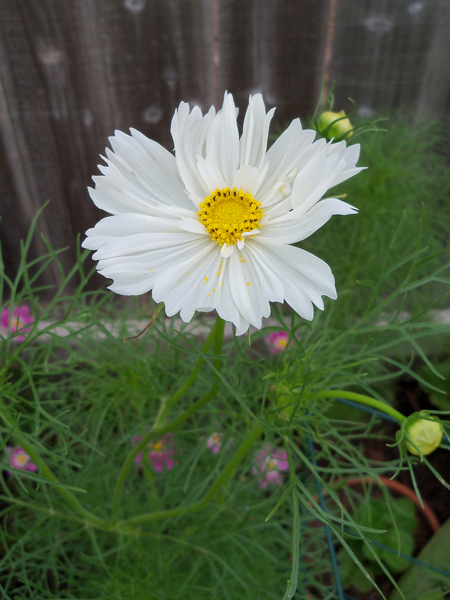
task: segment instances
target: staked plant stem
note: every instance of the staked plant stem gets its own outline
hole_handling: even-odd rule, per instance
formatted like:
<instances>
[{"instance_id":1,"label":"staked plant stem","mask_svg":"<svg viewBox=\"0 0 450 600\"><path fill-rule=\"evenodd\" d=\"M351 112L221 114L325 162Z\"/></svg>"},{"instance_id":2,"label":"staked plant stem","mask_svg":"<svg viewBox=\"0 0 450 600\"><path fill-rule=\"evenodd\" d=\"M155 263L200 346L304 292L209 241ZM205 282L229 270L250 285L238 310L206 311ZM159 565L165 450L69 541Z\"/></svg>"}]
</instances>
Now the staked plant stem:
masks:
<instances>
[{"instance_id":1,"label":"staked plant stem","mask_svg":"<svg viewBox=\"0 0 450 600\"><path fill-rule=\"evenodd\" d=\"M370 406L391 416L401 423L406 417L389 405L365 395L352 392L337 390L325 390L317 393L316 396L327 398L335 398L337 399L342 398Z\"/></svg>"},{"instance_id":2,"label":"staked plant stem","mask_svg":"<svg viewBox=\"0 0 450 600\"><path fill-rule=\"evenodd\" d=\"M112 511L114 518L119 508L120 498L125 481L132 466L135 458L139 452L143 451L152 440L174 430L178 429L191 416L215 397L220 387L216 379L210 389L205 395L200 398L176 418L164 425L157 424L162 421L162 414L159 415L153 427L134 447L130 452L125 460L121 470L114 490ZM221 359L225 322L218 316L204 347L214 339L214 352L213 367L216 373L220 373L221 365ZM204 357L200 357L202 362L197 361L197 365L193 372L186 381L167 403L163 411L166 415L168 410L189 387L194 382L199 370L199 368L204 361Z\"/></svg>"},{"instance_id":3,"label":"staked plant stem","mask_svg":"<svg viewBox=\"0 0 450 600\"><path fill-rule=\"evenodd\" d=\"M345 597L341 581L336 551L334 545L330 525L326 522L324 522L324 528L331 561L333 576L335 581L337 594L339 600L344 600ZM319 500L320 507L324 514L328 514L328 511L322 491L322 487L314 469L312 472L314 478ZM313 466L315 470L318 467L316 459L312 440L308 436L307 443Z\"/></svg>"}]
</instances>

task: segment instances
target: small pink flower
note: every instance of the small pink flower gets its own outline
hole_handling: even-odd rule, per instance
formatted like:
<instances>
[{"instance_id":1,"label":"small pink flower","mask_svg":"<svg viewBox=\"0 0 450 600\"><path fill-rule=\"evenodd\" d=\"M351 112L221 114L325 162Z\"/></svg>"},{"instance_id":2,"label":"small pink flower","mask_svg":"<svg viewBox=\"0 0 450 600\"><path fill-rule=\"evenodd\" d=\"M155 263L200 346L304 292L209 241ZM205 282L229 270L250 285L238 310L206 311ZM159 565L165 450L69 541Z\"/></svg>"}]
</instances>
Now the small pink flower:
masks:
<instances>
[{"instance_id":1,"label":"small pink flower","mask_svg":"<svg viewBox=\"0 0 450 600\"><path fill-rule=\"evenodd\" d=\"M149 460L154 470L159 473L165 470L171 470L174 466L178 465L178 461L175 458L176 455L181 454L181 449L172 441L173 433L169 432L162 437L154 441L149 443ZM142 466L143 455L140 451L134 460L141 468ZM133 446L142 439L140 435L136 435L131 440L132 447Z\"/></svg>"},{"instance_id":2,"label":"small pink flower","mask_svg":"<svg viewBox=\"0 0 450 600\"><path fill-rule=\"evenodd\" d=\"M254 460L255 466L252 467L251 471L254 476L259 476L258 483L260 488L266 488L270 483L278 486L282 484L283 479L280 472L287 471L289 467L285 450L282 450L268 443L267 443L263 449L258 453Z\"/></svg>"},{"instance_id":3,"label":"small pink flower","mask_svg":"<svg viewBox=\"0 0 450 600\"><path fill-rule=\"evenodd\" d=\"M170 470L179 463L174 458L175 455L181 453L180 450L171 440L174 433L170 432L154 442L150 446L150 452L149 456L151 464L156 472L161 472L165 470Z\"/></svg>"},{"instance_id":4,"label":"small pink flower","mask_svg":"<svg viewBox=\"0 0 450 600\"><path fill-rule=\"evenodd\" d=\"M220 452L222 445L222 440L224 436L225 435L221 432L213 432L207 441L206 448L212 452L213 454L217 454Z\"/></svg>"},{"instance_id":5,"label":"small pink flower","mask_svg":"<svg viewBox=\"0 0 450 600\"><path fill-rule=\"evenodd\" d=\"M218 454L222 447L223 441L225 434L219 431L216 431L211 434L207 440L206 447L209 450L214 454ZM230 437L227 442L226 447L226 451L228 452L234 441L234 437ZM217 420L214 424L219 430L221 427L221 422ZM205 436L201 436L201 440L205 439ZM222 417L225 415L221 414L220 416Z\"/></svg>"},{"instance_id":6,"label":"small pink flower","mask_svg":"<svg viewBox=\"0 0 450 600\"><path fill-rule=\"evenodd\" d=\"M278 354L282 352L286 347L289 341L289 336L287 332L283 331L277 331L273 332L266 337L265 340L270 352L273 354Z\"/></svg>"},{"instance_id":7,"label":"small pink flower","mask_svg":"<svg viewBox=\"0 0 450 600\"><path fill-rule=\"evenodd\" d=\"M10 463L13 468L26 471L35 472L37 471L37 466L31 462L30 457L20 446L15 449L10 446L6 447L10 457ZM13 474L12 470L7 472L10 474ZM4 461L8 464L9 464L9 461Z\"/></svg>"},{"instance_id":8,"label":"small pink flower","mask_svg":"<svg viewBox=\"0 0 450 600\"><path fill-rule=\"evenodd\" d=\"M12 333L17 331L26 332L30 331L30 328L25 326L34 322L34 318L28 305L19 305L13 309L11 316L11 307L9 306L1 311L0 324L3 329ZM22 335L18 335L13 338L18 341L24 341L25 337Z\"/></svg>"}]
</instances>

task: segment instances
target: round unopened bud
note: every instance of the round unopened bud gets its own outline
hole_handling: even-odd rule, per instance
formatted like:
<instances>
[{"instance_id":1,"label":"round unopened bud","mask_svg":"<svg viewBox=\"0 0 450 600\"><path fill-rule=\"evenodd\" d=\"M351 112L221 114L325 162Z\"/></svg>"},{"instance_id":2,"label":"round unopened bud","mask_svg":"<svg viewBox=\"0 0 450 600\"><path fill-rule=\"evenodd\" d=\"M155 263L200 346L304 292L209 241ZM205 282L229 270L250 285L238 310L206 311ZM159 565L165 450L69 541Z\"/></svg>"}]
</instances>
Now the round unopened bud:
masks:
<instances>
[{"instance_id":1,"label":"round unopened bud","mask_svg":"<svg viewBox=\"0 0 450 600\"><path fill-rule=\"evenodd\" d=\"M440 444L443 434L441 426L438 418L429 416L425 418L418 413L415 413L408 417L405 426L405 431L423 455L427 455L433 452ZM419 452L410 442L406 441L406 447L411 454L419 455Z\"/></svg>"},{"instance_id":2,"label":"round unopened bud","mask_svg":"<svg viewBox=\"0 0 450 600\"><path fill-rule=\"evenodd\" d=\"M319 132L328 139L336 138L349 139L353 134L353 127L349 119L344 117L346 116L344 110L338 113L329 111L322 113L319 119L318 124ZM338 121L333 124L329 127L334 121Z\"/></svg>"}]
</instances>

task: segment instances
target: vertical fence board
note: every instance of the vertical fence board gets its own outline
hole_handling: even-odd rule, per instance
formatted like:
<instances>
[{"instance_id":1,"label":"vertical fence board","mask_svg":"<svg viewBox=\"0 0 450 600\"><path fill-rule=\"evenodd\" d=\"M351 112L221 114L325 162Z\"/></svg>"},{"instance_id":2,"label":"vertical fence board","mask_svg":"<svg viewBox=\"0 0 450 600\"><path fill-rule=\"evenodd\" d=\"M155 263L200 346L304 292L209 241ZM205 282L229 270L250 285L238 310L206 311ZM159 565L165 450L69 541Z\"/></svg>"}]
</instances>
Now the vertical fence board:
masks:
<instances>
[{"instance_id":1,"label":"vertical fence board","mask_svg":"<svg viewBox=\"0 0 450 600\"><path fill-rule=\"evenodd\" d=\"M97 0L75 0L69 3L52 0L24 0L16 2L1 0L0 48L2 52L1 82L4 99L2 115L3 127L3 146L6 157L9 189L14 186L18 208L16 215L21 223L20 234L24 235L35 212L48 198L52 203L41 218L39 230L44 231L54 247L72 246L65 259L66 268L73 264L77 234L82 233L102 215L89 200L86 190L110 135L116 128L125 130L135 127L170 147L169 125L172 114L181 97L198 103L211 96L208 76L212 70L212 31L209 35L210 42L202 45L204 21L208 19L209 2L127 0L104 3ZM18 255L17 231L8 226L8 218L0 226L2 239L10 255ZM3 211L9 208L4 200Z\"/></svg>"},{"instance_id":2,"label":"vertical fence board","mask_svg":"<svg viewBox=\"0 0 450 600\"><path fill-rule=\"evenodd\" d=\"M332 79L337 80L336 97L338 104L337 109L349 108L347 97L353 98L357 103L362 114L369 116L376 110L389 109L401 107L411 111L417 109L418 97L427 62L427 57L435 32L440 25L439 10L440 0L430 0L423 2L404 0L393 2L389 0L339 0L338 5L334 48L332 66Z\"/></svg>"},{"instance_id":3,"label":"vertical fence board","mask_svg":"<svg viewBox=\"0 0 450 600\"><path fill-rule=\"evenodd\" d=\"M220 2L221 41L220 45L221 59L221 87L233 92L239 105L245 107L250 93L262 92L268 107L277 106L277 111L274 123L280 125L297 116L311 114L317 99L317 82L320 78L322 48L323 20L327 13L328 2L318 2L314 0L229 0Z\"/></svg>"},{"instance_id":4,"label":"vertical fence board","mask_svg":"<svg viewBox=\"0 0 450 600\"><path fill-rule=\"evenodd\" d=\"M246 107L249 94L261 91L268 107L277 106L274 124L280 126L295 117L312 114L324 72L337 81L336 108L349 108L346 98L352 96L366 115L381 108L417 108L440 117L449 109L450 69L449 0L225 0L53 0L0 0L0 106L1 144L4 156L0 172L2 215L0 232L11 274L18 257L18 238L24 235L37 209L49 198L52 204L44 213L38 229L46 235L54 247L71 246L64 263L70 267L75 257L76 236L104 215L94 207L86 192L109 137L115 129L134 127L171 149L170 118L181 99L206 109L212 104L220 104L225 89L231 91L241 109ZM36 237L34 253L43 252L43 246Z\"/></svg>"},{"instance_id":5,"label":"vertical fence board","mask_svg":"<svg viewBox=\"0 0 450 600\"><path fill-rule=\"evenodd\" d=\"M437 12L438 16L438 24L436 28L435 34L432 39L429 53L427 58L426 69L422 80L419 98L419 111L430 117L440 118L446 114L450 117L450 2L447 0L442 0Z\"/></svg>"}]
</instances>

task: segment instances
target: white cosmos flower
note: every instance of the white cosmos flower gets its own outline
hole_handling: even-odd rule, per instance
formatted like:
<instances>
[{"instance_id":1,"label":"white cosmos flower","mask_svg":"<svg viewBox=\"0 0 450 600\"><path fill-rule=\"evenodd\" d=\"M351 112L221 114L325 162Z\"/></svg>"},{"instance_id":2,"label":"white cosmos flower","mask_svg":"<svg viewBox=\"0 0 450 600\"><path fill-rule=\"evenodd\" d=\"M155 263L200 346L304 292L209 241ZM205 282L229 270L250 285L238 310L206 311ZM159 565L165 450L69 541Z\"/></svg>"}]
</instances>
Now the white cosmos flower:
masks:
<instances>
[{"instance_id":1,"label":"white cosmos flower","mask_svg":"<svg viewBox=\"0 0 450 600\"><path fill-rule=\"evenodd\" d=\"M331 198L320 201L327 190L358 173L359 145L333 144L321 139L314 143L315 131L303 130L297 118L267 151L268 132L274 109L267 113L261 94L250 97L240 137L237 124L237 111L231 94L225 94L222 110L216 113L213 107L204 117L199 109L182 102L172 118L171 131L175 147L173 154L132 128L130 136L118 131L110 139L112 150L106 149L106 166L99 167L103 175L94 177L95 189L90 189L90 196L97 207L111 214L88 231L83 246L95 252L99 273L114 280L109 289L121 295L139 295L151 290L155 302L164 302L167 316L179 313L183 321L189 322L197 311L217 311L219 316L235 325L238 335L245 333L250 325L261 329L262 318L270 315L270 302L287 302L302 318L313 319L313 304L323 311L322 295L337 298L333 274L328 265L314 255L292 245L305 239L327 222L333 214L348 215L357 210L339 199Z\"/></svg>"}]
</instances>

